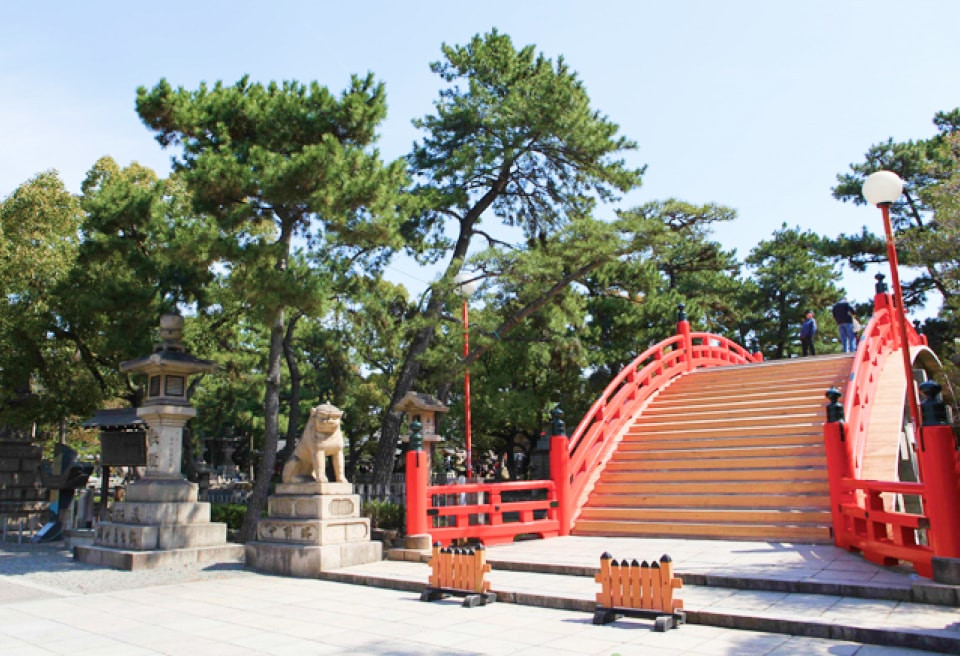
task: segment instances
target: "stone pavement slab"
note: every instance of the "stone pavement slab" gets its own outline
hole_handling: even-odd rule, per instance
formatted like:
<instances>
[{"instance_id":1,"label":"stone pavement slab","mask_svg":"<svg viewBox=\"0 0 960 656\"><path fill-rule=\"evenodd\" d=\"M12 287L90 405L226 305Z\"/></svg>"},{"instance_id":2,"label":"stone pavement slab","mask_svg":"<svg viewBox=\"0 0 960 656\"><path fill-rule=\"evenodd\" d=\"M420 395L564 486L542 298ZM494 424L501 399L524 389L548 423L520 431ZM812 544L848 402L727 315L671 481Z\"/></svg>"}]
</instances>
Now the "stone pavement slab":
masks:
<instances>
[{"instance_id":1,"label":"stone pavement slab","mask_svg":"<svg viewBox=\"0 0 960 656\"><path fill-rule=\"evenodd\" d=\"M153 587L68 596L54 599L14 602L0 607L0 656L21 656L57 654L111 656L167 654L171 655L322 654L419 655L430 656L494 654L569 656L575 654L726 656L816 654L874 656L918 656L924 652L879 650L847 641L831 641L693 625L664 633L655 633L643 622L620 620L608 626L593 626L591 614L499 603L468 609L449 601L422 603L416 593L323 581L285 578L242 572L229 577L192 581Z\"/></svg>"}]
</instances>

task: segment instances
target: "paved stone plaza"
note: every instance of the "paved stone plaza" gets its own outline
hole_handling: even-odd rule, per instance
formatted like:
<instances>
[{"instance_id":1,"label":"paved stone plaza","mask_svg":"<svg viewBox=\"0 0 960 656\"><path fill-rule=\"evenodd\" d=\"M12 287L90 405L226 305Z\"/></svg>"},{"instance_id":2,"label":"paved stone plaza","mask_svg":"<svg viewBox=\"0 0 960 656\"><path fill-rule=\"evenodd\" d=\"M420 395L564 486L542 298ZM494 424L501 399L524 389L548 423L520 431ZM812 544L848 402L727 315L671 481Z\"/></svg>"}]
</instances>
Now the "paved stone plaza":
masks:
<instances>
[{"instance_id":1,"label":"paved stone plaza","mask_svg":"<svg viewBox=\"0 0 960 656\"><path fill-rule=\"evenodd\" d=\"M413 592L317 580L288 578L252 573L235 564L201 565L131 572L104 569L74 562L64 550L48 546L0 545L0 656L52 654L135 656L141 654L237 655L248 654L516 654L677 655L821 654L870 656L917 655L929 652L688 624L668 633L654 633L648 622L622 619L609 626L593 626L590 613L499 603L467 610L454 600L423 604ZM378 571L394 565L377 563ZM397 563L397 568L417 564Z\"/></svg>"}]
</instances>

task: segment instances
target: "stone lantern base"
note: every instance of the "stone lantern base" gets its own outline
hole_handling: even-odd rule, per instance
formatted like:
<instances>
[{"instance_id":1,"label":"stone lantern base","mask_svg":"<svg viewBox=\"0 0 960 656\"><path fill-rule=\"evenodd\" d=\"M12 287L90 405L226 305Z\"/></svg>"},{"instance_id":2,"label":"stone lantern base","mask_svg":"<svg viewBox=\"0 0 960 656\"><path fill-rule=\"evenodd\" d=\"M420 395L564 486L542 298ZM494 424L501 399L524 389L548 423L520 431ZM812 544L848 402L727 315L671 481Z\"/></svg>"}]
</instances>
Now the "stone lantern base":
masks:
<instances>
[{"instance_id":1,"label":"stone lantern base","mask_svg":"<svg viewBox=\"0 0 960 656\"><path fill-rule=\"evenodd\" d=\"M382 544L378 541L371 541L370 519L360 517L360 496L353 494L353 486L349 483L289 483L277 485L275 494L268 499L268 517L259 521L257 528L257 540L245 544L245 562L247 566L258 571L289 576L308 578L317 577L320 572L382 560Z\"/></svg>"},{"instance_id":2,"label":"stone lantern base","mask_svg":"<svg viewBox=\"0 0 960 656\"><path fill-rule=\"evenodd\" d=\"M94 544L90 546L75 546L75 559L84 563L128 570L152 568L178 564L214 561L242 561L244 546L226 543L226 524L210 522L210 503L198 502L198 486L183 480L148 479L135 482L128 486L125 501L112 504L110 520L97 523L94 530Z\"/></svg>"}]
</instances>

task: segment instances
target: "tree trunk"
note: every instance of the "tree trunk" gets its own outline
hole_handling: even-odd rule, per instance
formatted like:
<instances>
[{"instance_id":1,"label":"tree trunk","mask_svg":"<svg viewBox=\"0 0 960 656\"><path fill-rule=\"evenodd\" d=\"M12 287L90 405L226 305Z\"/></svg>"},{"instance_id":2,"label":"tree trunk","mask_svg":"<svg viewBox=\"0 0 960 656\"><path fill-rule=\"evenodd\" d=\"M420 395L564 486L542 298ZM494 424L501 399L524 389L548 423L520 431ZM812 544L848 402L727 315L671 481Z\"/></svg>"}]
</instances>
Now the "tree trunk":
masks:
<instances>
[{"instance_id":1,"label":"tree trunk","mask_svg":"<svg viewBox=\"0 0 960 656\"><path fill-rule=\"evenodd\" d=\"M279 403L284 332L284 311L279 310L271 327L270 345L264 405L264 418L265 422L263 450L258 468L255 483L248 504L240 534L240 542L246 542L254 540L256 536L256 528L266 501L276 462L278 431Z\"/></svg>"},{"instance_id":2,"label":"tree trunk","mask_svg":"<svg viewBox=\"0 0 960 656\"><path fill-rule=\"evenodd\" d=\"M299 424L302 376L292 346L292 340L294 335L296 323L303 316L303 312L297 312L288 322L283 342L283 351L290 380L290 406L285 447L277 454L277 462L282 463L293 453L297 439L297 429Z\"/></svg>"},{"instance_id":3,"label":"tree trunk","mask_svg":"<svg viewBox=\"0 0 960 656\"><path fill-rule=\"evenodd\" d=\"M270 327L270 343L265 387L264 410L264 443L256 478L240 533L240 542L246 542L254 540L256 536L256 528L266 502L276 463L278 435L279 403L281 380L281 363L283 356L285 332L285 311L282 307L277 309ZM277 271L285 271L288 265L293 228L297 221L290 217L280 217L281 232L278 241L280 249L275 267Z\"/></svg>"},{"instance_id":4,"label":"tree trunk","mask_svg":"<svg viewBox=\"0 0 960 656\"><path fill-rule=\"evenodd\" d=\"M409 347L388 406L385 410L381 425L380 438L374 462L373 483L386 486L390 481L394 465L396 447L399 439L403 413L393 411L394 406L412 389L420 370L420 358L426 351L434 335L434 328L430 326L419 329ZM433 304L432 298L427 313Z\"/></svg>"}]
</instances>

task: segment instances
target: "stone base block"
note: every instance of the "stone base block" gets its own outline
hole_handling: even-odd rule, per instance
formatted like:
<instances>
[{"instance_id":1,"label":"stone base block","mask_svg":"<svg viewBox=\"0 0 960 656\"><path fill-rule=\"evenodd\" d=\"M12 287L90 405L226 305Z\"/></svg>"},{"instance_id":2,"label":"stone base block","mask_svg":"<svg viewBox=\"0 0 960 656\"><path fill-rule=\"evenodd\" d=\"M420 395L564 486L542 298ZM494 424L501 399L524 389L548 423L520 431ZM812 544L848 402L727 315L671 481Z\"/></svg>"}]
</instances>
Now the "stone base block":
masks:
<instances>
[{"instance_id":1,"label":"stone base block","mask_svg":"<svg viewBox=\"0 0 960 656\"><path fill-rule=\"evenodd\" d=\"M279 517L321 519L330 519L359 517L361 506L359 495L285 495L281 496L275 495L270 496L268 500L268 513L270 517Z\"/></svg>"},{"instance_id":2,"label":"stone base block","mask_svg":"<svg viewBox=\"0 0 960 656\"><path fill-rule=\"evenodd\" d=\"M279 496L288 495L352 495L354 490L352 483L324 482L308 482L304 483L284 483L276 485L275 495Z\"/></svg>"},{"instance_id":3,"label":"stone base block","mask_svg":"<svg viewBox=\"0 0 960 656\"><path fill-rule=\"evenodd\" d=\"M296 545L255 541L245 544L245 565L257 571L287 576L306 578L317 577L321 571L326 571L378 561L382 559L382 545L378 542L349 543L319 546L315 545Z\"/></svg>"},{"instance_id":4,"label":"stone base block","mask_svg":"<svg viewBox=\"0 0 960 656\"><path fill-rule=\"evenodd\" d=\"M408 535L404 537L404 548L408 549L432 551L432 538L430 534L416 534L414 535Z\"/></svg>"},{"instance_id":5,"label":"stone base block","mask_svg":"<svg viewBox=\"0 0 960 656\"><path fill-rule=\"evenodd\" d=\"M222 545L226 543L226 523L209 523L178 525L141 525L101 522L96 525L95 545L118 549L141 551L203 547Z\"/></svg>"},{"instance_id":6,"label":"stone base block","mask_svg":"<svg viewBox=\"0 0 960 656\"><path fill-rule=\"evenodd\" d=\"M354 517L350 518L325 520L311 520L270 517L259 520L257 527L257 540L268 542L301 543L315 545L325 545L366 541L370 541L370 518Z\"/></svg>"},{"instance_id":7,"label":"stone base block","mask_svg":"<svg viewBox=\"0 0 960 656\"><path fill-rule=\"evenodd\" d=\"M158 538L159 526L152 526L124 524L109 522L98 522L95 527L95 535L94 544L98 546L128 550L153 550L158 548L159 542Z\"/></svg>"},{"instance_id":8,"label":"stone base block","mask_svg":"<svg viewBox=\"0 0 960 656\"><path fill-rule=\"evenodd\" d=\"M432 556L432 550L424 550L404 548L393 548L387 550L387 560L429 563Z\"/></svg>"},{"instance_id":9,"label":"stone base block","mask_svg":"<svg viewBox=\"0 0 960 656\"><path fill-rule=\"evenodd\" d=\"M217 546L169 550L134 551L98 546L75 546L74 556L77 561L93 565L125 570L147 569L203 562L243 562L244 546L235 544L224 544Z\"/></svg>"},{"instance_id":10,"label":"stone base block","mask_svg":"<svg viewBox=\"0 0 960 656\"><path fill-rule=\"evenodd\" d=\"M67 549L71 549L77 546L89 546L94 544L95 533L95 529L64 529L64 535L65 545Z\"/></svg>"},{"instance_id":11,"label":"stone base block","mask_svg":"<svg viewBox=\"0 0 960 656\"><path fill-rule=\"evenodd\" d=\"M198 502L198 485L185 480L165 479L143 479L129 484L126 489L126 502Z\"/></svg>"},{"instance_id":12,"label":"stone base block","mask_svg":"<svg viewBox=\"0 0 960 656\"><path fill-rule=\"evenodd\" d=\"M114 503L111 512L111 521L117 523L156 525L175 524L198 524L210 522L211 503L202 502L157 503L153 502L132 502L126 501Z\"/></svg>"},{"instance_id":13,"label":"stone base block","mask_svg":"<svg viewBox=\"0 0 960 656\"><path fill-rule=\"evenodd\" d=\"M159 527L158 544L159 549L173 549L207 547L226 544L227 525L223 523L204 523L202 524L176 525L164 525Z\"/></svg>"},{"instance_id":14,"label":"stone base block","mask_svg":"<svg viewBox=\"0 0 960 656\"><path fill-rule=\"evenodd\" d=\"M933 580L938 583L949 585L960 585L960 558L936 557L932 557Z\"/></svg>"}]
</instances>

